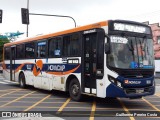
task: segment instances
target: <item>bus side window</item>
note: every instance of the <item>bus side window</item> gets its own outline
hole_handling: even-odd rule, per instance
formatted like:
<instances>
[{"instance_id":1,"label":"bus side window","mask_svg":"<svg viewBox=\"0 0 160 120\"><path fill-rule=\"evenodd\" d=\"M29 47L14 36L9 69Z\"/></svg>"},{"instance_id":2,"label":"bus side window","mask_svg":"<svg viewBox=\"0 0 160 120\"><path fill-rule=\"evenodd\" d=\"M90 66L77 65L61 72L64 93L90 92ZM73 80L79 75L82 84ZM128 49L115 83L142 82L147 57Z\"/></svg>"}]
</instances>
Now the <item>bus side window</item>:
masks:
<instances>
[{"instance_id":1,"label":"bus side window","mask_svg":"<svg viewBox=\"0 0 160 120\"><path fill-rule=\"evenodd\" d=\"M10 48L8 47L6 47L4 53L4 59L6 60L10 60Z\"/></svg>"},{"instance_id":2,"label":"bus side window","mask_svg":"<svg viewBox=\"0 0 160 120\"><path fill-rule=\"evenodd\" d=\"M45 58L46 56L46 41L41 41L43 42L38 42L37 47L37 57L40 58Z\"/></svg>"},{"instance_id":3,"label":"bus side window","mask_svg":"<svg viewBox=\"0 0 160 120\"><path fill-rule=\"evenodd\" d=\"M23 59L24 57L24 44L19 44L21 45L17 45L16 48L16 58L19 59Z\"/></svg>"},{"instance_id":4,"label":"bus side window","mask_svg":"<svg viewBox=\"0 0 160 120\"><path fill-rule=\"evenodd\" d=\"M33 42L29 43L26 43L25 46L25 58L34 58L35 56L35 43Z\"/></svg>"},{"instance_id":5,"label":"bus side window","mask_svg":"<svg viewBox=\"0 0 160 120\"><path fill-rule=\"evenodd\" d=\"M70 57L74 56L78 56L80 52L80 44L79 40L80 38L78 33L74 33L70 35L68 35L63 37L63 55L67 57L70 56Z\"/></svg>"},{"instance_id":6,"label":"bus side window","mask_svg":"<svg viewBox=\"0 0 160 120\"><path fill-rule=\"evenodd\" d=\"M49 57L60 57L62 53L61 49L62 43L62 38L60 37L56 37L58 38L53 38L49 40Z\"/></svg>"}]
</instances>

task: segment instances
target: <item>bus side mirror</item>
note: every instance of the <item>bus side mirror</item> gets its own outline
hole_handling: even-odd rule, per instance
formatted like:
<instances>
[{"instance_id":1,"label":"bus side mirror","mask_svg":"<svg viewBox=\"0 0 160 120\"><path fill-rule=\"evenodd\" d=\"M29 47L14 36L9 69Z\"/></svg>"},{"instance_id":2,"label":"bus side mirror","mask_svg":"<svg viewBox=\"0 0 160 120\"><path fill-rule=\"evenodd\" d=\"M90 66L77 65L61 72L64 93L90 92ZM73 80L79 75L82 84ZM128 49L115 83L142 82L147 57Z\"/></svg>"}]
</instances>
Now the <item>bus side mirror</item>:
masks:
<instances>
[{"instance_id":1,"label":"bus side mirror","mask_svg":"<svg viewBox=\"0 0 160 120\"><path fill-rule=\"evenodd\" d=\"M105 53L108 54L110 53L110 45L111 44L107 43L105 45Z\"/></svg>"}]
</instances>

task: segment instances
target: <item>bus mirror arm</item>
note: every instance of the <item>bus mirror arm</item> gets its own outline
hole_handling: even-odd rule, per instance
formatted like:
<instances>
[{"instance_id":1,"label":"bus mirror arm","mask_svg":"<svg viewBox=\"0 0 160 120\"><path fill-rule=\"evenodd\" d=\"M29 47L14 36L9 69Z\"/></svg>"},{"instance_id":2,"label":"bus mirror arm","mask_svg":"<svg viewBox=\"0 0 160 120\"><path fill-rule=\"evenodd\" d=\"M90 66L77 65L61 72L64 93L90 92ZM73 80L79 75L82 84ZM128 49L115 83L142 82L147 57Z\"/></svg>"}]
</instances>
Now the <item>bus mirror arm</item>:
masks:
<instances>
[{"instance_id":1,"label":"bus mirror arm","mask_svg":"<svg viewBox=\"0 0 160 120\"><path fill-rule=\"evenodd\" d=\"M105 45L105 53L108 54L110 53L110 45L111 44L107 43Z\"/></svg>"},{"instance_id":2,"label":"bus mirror arm","mask_svg":"<svg viewBox=\"0 0 160 120\"><path fill-rule=\"evenodd\" d=\"M110 38L106 33L105 36L107 39L107 43L105 45L105 53L108 54L110 53Z\"/></svg>"}]
</instances>

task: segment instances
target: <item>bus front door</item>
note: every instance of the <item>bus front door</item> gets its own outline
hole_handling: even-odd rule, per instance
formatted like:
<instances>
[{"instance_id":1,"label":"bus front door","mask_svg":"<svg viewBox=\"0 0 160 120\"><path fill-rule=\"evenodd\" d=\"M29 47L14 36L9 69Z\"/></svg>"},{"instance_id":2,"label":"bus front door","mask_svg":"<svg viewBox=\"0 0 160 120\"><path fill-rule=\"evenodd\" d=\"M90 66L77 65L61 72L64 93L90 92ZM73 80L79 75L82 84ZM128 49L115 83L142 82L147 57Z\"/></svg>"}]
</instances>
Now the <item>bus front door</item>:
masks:
<instances>
[{"instance_id":1,"label":"bus front door","mask_svg":"<svg viewBox=\"0 0 160 120\"><path fill-rule=\"evenodd\" d=\"M85 74L81 75L84 77L82 77L84 85L83 88L84 86L84 92L89 93L95 93L96 85L96 68L97 70L96 59L97 55L95 54L97 54L96 45L97 38L95 37L97 37L97 33L90 33L92 34L88 34L84 35L84 48L83 46L84 54L84 62L83 60L84 65L83 63L84 68L83 73Z\"/></svg>"},{"instance_id":2,"label":"bus front door","mask_svg":"<svg viewBox=\"0 0 160 120\"><path fill-rule=\"evenodd\" d=\"M15 81L15 48L16 50L15 46L11 46L10 59L10 81Z\"/></svg>"}]
</instances>

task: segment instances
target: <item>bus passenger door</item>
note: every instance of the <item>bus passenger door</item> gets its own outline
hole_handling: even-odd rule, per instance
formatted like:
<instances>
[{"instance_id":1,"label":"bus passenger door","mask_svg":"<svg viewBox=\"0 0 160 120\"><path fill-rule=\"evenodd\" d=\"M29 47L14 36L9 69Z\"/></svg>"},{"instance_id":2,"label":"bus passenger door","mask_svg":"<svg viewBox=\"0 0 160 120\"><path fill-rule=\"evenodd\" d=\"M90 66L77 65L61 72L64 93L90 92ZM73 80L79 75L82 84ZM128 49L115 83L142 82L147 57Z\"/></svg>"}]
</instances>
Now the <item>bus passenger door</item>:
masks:
<instances>
[{"instance_id":1,"label":"bus passenger door","mask_svg":"<svg viewBox=\"0 0 160 120\"><path fill-rule=\"evenodd\" d=\"M96 43L97 39L96 36L97 38L97 33L95 32L96 33L92 33L84 35L84 43L83 48L84 52L83 50L84 56L83 63L84 69L82 73L83 73L82 76L83 81L84 79L83 83L84 81L84 92L89 93L96 93L96 71L97 67L96 62L97 57L96 52L97 54Z\"/></svg>"},{"instance_id":2,"label":"bus passenger door","mask_svg":"<svg viewBox=\"0 0 160 120\"><path fill-rule=\"evenodd\" d=\"M37 51L36 55L37 53L37 58L35 60L35 68L34 66L35 74L34 83L34 87L39 88L45 89L49 89L49 80L47 76L46 72L43 71L44 66L47 60L46 61L47 57L46 59L47 55L47 41L43 40L38 42L37 43Z\"/></svg>"},{"instance_id":3,"label":"bus passenger door","mask_svg":"<svg viewBox=\"0 0 160 120\"><path fill-rule=\"evenodd\" d=\"M15 57L16 53L15 55L16 51L16 47L15 46L11 46L10 59L10 81L15 81Z\"/></svg>"}]
</instances>

